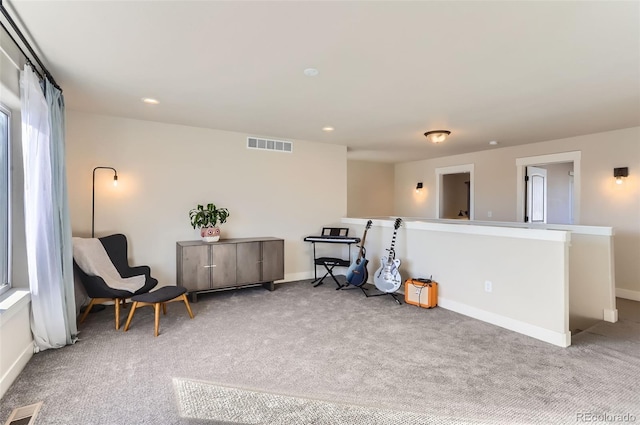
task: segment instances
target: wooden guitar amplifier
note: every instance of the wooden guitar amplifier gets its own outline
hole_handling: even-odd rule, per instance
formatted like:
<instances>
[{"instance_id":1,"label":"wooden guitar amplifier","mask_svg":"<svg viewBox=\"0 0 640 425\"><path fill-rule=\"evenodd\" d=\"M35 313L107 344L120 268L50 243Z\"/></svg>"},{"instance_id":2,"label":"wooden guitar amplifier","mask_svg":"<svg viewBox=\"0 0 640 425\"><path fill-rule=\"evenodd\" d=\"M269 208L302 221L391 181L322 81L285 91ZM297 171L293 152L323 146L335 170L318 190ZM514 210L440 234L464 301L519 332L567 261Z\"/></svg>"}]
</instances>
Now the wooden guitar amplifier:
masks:
<instances>
[{"instance_id":1,"label":"wooden guitar amplifier","mask_svg":"<svg viewBox=\"0 0 640 425\"><path fill-rule=\"evenodd\" d=\"M425 308L432 308L437 306L438 294L438 284L430 279L424 279L410 278L405 281L405 303L414 305Z\"/></svg>"}]
</instances>

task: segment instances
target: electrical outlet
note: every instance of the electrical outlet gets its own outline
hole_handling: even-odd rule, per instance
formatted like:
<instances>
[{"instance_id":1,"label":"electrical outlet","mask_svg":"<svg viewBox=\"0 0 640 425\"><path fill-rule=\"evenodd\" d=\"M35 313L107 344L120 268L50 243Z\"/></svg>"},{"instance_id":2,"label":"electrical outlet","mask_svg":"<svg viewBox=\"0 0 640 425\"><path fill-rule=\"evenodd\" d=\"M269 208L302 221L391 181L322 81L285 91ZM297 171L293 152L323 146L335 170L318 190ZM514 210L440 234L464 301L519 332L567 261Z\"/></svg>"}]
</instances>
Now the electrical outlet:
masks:
<instances>
[{"instance_id":1,"label":"electrical outlet","mask_svg":"<svg viewBox=\"0 0 640 425\"><path fill-rule=\"evenodd\" d=\"M487 211L487 216L488 218L492 218L492 211Z\"/></svg>"},{"instance_id":2,"label":"electrical outlet","mask_svg":"<svg viewBox=\"0 0 640 425\"><path fill-rule=\"evenodd\" d=\"M484 284L485 292L491 293L492 291L492 282L487 280Z\"/></svg>"}]
</instances>

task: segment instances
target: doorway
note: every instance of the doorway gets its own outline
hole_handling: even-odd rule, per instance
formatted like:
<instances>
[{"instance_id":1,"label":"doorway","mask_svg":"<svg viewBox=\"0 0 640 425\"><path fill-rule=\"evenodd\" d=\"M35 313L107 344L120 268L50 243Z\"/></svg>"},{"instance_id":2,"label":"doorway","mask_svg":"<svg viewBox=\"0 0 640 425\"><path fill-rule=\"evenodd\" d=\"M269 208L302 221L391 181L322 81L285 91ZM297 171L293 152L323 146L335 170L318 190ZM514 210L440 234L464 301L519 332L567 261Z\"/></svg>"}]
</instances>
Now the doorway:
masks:
<instances>
[{"instance_id":1,"label":"doorway","mask_svg":"<svg viewBox=\"0 0 640 425\"><path fill-rule=\"evenodd\" d=\"M525 211L525 222L540 223L547 223L547 170L543 167L527 166L525 174L525 189L526 193L525 200L526 204Z\"/></svg>"},{"instance_id":2,"label":"doorway","mask_svg":"<svg viewBox=\"0 0 640 425\"><path fill-rule=\"evenodd\" d=\"M474 184L473 180L474 168L474 164L468 164L457 166L436 168L436 206L437 218L442 219L458 219L473 220L474 216Z\"/></svg>"},{"instance_id":3,"label":"doorway","mask_svg":"<svg viewBox=\"0 0 640 425\"><path fill-rule=\"evenodd\" d=\"M516 159L518 181L517 186L517 221L535 223L566 224L579 224L579 218L580 152L569 152L565 153Z\"/></svg>"}]
</instances>

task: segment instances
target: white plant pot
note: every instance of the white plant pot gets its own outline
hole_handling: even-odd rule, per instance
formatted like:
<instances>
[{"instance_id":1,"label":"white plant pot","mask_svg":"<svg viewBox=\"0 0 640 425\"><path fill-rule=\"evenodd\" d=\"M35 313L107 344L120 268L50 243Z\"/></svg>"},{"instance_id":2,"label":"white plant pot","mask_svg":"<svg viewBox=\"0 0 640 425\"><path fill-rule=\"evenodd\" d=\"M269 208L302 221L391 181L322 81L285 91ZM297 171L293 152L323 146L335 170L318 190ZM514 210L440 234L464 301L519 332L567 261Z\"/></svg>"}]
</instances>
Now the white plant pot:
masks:
<instances>
[{"instance_id":1,"label":"white plant pot","mask_svg":"<svg viewBox=\"0 0 640 425\"><path fill-rule=\"evenodd\" d=\"M218 241L220 238L220 229L217 227L208 227L204 228L201 228L200 234L203 239L203 241L209 243Z\"/></svg>"}]
</instances>

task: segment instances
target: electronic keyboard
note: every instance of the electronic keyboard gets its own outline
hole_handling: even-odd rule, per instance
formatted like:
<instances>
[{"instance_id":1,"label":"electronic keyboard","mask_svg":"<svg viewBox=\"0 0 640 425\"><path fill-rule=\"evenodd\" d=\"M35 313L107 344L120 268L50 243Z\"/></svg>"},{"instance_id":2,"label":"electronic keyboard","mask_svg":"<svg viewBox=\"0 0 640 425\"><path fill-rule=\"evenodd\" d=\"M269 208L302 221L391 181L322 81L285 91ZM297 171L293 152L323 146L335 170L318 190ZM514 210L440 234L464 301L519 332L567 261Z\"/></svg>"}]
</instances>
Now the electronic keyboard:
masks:
<instances>
[{"instance_id":1,"label":"electronic keyboard","mask_svg":"<svg viewBox=\"0 0 640 425\"><path fill-rule=\"evenodd\" d=\"M347 243L345 244L359 243L361 239L357 237L350 237L338 235L327 235L323 236L309 236L304 238L304 241L309 242L315 242L336 243Z\"/></svg>"}]
</instances>

